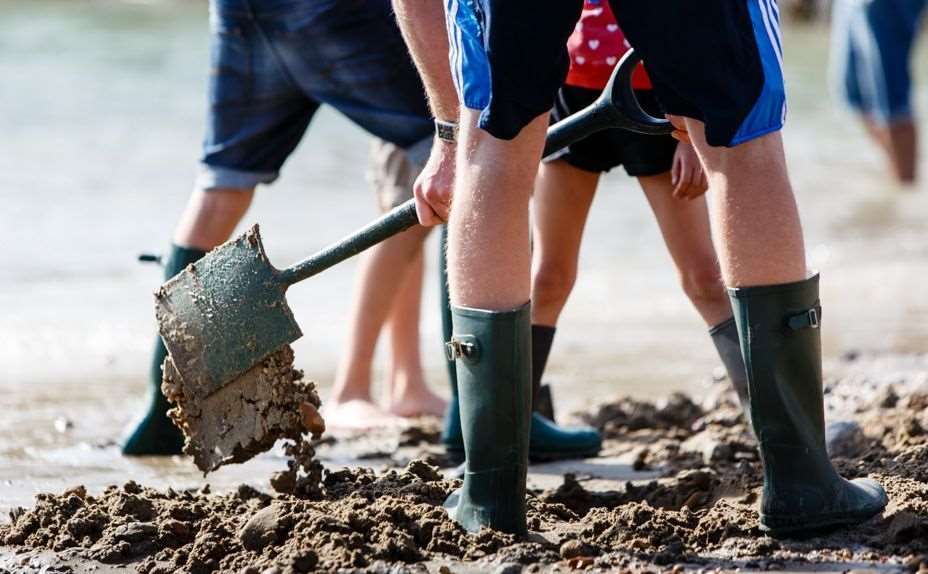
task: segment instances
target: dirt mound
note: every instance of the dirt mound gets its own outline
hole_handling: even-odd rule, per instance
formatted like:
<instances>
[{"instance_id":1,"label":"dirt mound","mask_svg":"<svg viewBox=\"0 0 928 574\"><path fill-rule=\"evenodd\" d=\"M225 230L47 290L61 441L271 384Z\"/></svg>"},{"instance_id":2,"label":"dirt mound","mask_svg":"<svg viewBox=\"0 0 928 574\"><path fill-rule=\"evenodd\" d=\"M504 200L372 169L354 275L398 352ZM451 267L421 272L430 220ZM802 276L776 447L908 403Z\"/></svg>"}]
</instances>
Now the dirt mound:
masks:
<instances>
[{"instance_id":1,"label":"dirt mound","mask_svg":"<svg viewBox=\"0 0 928 574\"><path fill-rule=\"evenodd\" d=\"M389 471L379 476L368 470L330 472L326 475L317 501L285 495L270 496L244 486L234 493L213 495L208 492L159 492L130 482L120 487L110 487L100 496L89 496L81 486L59 495L40 494L33 509L14 513L11 524L0 528L0 544L59 550L79 548L87 558L109 563L139 561L137 571L149 573L182 571L191 573L261 571L275 565L284 572L330 571L339 568L363 568L379 561L412 563L434 554L464 559L483 556L515 542L511 537L489 532L471 537L449 520L440 505L456 485L441 479L435 467L416 462L403 471Z\"/></svg>"},{"instance_id":2,"label":"dirt mound","mask_svg":"<svg viewBox=\"0 0 928 574\"><path fill-rule=\"evenodd\" d=\"M288 494L267 495L245 486L232 493L153 491L131 482L93 497L79 487L58 495L39 495L34 508L12 512L12 524L0 526L0 544L24 548L73 549L84 557L117 564L135 563L139 572L225 572L390 571L399 564L465 562L478 571L518 572L522 564L561 565L598 571L647 571L682 563L717 568L779 569L789 564L831 563L844 570L870 564L928 570L928 439L923 375L893 375L893 393L885 393L885 372L846 362L847 375L828 382L829 413L848 413L864 432L858 456L834 460L845 477L872 476L884 484L891 500L885 512L854 528L800 540L774 540L758 530L756 509L762 470L750 435L730 392L711 392L698 402L680 395L657 403L619 399L595 408L587 417L607 432L606 453L636 453L638 463L660 470L660 478L610 491L586 489L584 478L568 474L558 488L530 493L528 505L529 540L520 540L487 530L471 536L449 520L441 504L459 482L447 480L429 463L416 459L401 470L377 472L361 469L309 473L293 471L274 478L275 487ZM289 447L298 460L312 460L312 446L303 441ZM400 442L433 449L433 433L422 433ZM855 374L860 366L871 380Z\"/></svg>"}]
</instances>

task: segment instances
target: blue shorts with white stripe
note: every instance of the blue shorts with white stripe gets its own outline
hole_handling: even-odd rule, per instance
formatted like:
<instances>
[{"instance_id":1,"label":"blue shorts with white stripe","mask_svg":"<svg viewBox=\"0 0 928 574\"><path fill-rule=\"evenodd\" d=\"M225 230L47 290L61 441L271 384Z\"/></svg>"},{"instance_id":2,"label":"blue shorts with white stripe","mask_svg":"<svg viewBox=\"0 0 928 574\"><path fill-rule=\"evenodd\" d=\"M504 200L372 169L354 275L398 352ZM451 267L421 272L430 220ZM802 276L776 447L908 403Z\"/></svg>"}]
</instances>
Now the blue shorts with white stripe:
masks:
<instances>
[{"instance_id":1,"label":"blue shorts with white stripe","mask_svg":"<svg viewBox=\"0 0 928 574\"><path fill-rule=\"evenodd\" d=\"M781 129L786 116L786 99L782 69L783 51L779 33L779 12L775 0L609 0L621 27L633 47L643 56L660 104L669 113L705 121L707 141L714 146L733 146ZM578 19L583 0L446 0L452 66L460 99L466 107L480 111L480 126L498 138L511 139L536 116L549 112L569 66L565 44Z\"/></svg>"}]
</instances>

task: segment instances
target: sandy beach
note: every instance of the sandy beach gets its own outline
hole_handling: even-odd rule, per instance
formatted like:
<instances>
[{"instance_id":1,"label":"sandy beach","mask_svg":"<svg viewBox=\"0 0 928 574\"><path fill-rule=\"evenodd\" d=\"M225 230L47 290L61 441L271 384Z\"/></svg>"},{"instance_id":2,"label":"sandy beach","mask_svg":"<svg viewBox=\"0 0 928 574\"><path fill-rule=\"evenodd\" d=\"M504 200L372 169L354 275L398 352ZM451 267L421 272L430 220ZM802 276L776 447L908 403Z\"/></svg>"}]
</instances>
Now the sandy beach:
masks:
<instances>
[{"instance_id":1,"label":"sandy beach","mask_svg":"<svg viewBox=\"0 0 928 574\"><path fill-rule=\"evenodd\" d=\"M562 320L548 374L562 420L590 420L610 436L603 458L531 468L533 529L542 539L527 542L466 536L443 518L439 504L454 485L446 474L432 421L418 421L409 429L357 437L324 437L315 447L328 481L314 497L274 494L269 480L288 463L281 445L243 465L229 465L206 477L186 457L124 459L115 442L142 400L155 327L152 297L161 269L136 263L138 253L164 250L197 171L208 57L206 4L176 0L150 2L6 0L0 21L0 130L0 246L0 491L0 571L183 571L299 569L298 553L309 543L318 570L369 568L373 571L506 572L506 564L532 565L533 571L588 567L603 571L724 570L917 570L928 548L925 440L924 421L928 299L922 284L928 275L928 189L899 190L884 178L882 161L859 127L830 99L827 82L828 27L788 24L786 77L791 99L785 143L805 226L809 261L823 275L823 340L831 417L851 417L865 433L860 451L838 460L843 473L884 479L892 498L890 509L859 529L799 542L778 542L759 535L754 525L759 466L747 430L718 396L718 361L704 327L681 291L643 196L623 173L611 173L602 186L587 228L579 281ZM324 109L275 186L262 190L242 226L260 222L270 260L283 267L373 219L377 208L364 176L368 139L357 127ZM287 297L306 335L294 345L297 366L317 385L324 404L346 333L345 320L356 262L349 262L291 290ZM435 240L430 238L422 326L424 364L432 388L447 394L436 305ZM282 532L258 550L245 547L238 534L252 515L271 507ZM216 537L223 539L214 561L190 562ZM687 415L656 416L668 404L696 406ZM922 48L914 66L924 85L927 53ZM725 458L706 458L707 444L720 448ZM687 403L667 401L677 391L687 393ZM891 384L898 401L882 401ZM75 515L98 517L78 527ZM917 101L925 109L928 95L922 88ZM354 541L346 529L364 533Z\"/></svg>"},{"instance_id":2,"label":"sandy beach","mask_svg":"<svg viewBox=\"0 0 928 574\"><path fill-rule=\"evenodd\" d=\"M449 478L433 421L374 438L368 435L332 437L315 443L322 461L340 452L373 467L327 471L285 492L261 491L245 484L217 494L208 487L186 490L149 488L132 479L93 495L81 484L56 495L41 495L33 508L13 511L11 525L0 526L0 544L6 544L0 567L23 572L305 572L316 571L375 572L589 572L720 571L916 572L928 568L928 417L928 358L909 355L850 355L830 366L826 389L828 418L854 427L833 457L843 475L877 477L886 487L891 500L883 513L854 528L790 539L774 539L758 529L756 508L761 469L752 437L725 379L703 383L700 402L680 393L653 402L625 398L603 402L580 417L603 431L607 440L601 458L535 466L530 470L529 535L527 541L486 530L470 535L450 521L440 505L461 482Z\"/></svg>"}]
</instances>

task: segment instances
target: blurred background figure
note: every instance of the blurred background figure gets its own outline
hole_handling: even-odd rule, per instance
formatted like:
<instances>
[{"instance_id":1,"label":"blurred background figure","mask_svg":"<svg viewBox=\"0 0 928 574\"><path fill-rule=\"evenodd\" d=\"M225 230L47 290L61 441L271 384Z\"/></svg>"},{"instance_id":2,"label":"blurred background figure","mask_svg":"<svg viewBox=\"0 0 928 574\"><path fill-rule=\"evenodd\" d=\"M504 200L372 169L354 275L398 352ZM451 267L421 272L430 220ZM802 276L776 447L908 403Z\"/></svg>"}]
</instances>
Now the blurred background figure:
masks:
<instances>
[{"instance_id":1,"label":"blurred background figure","mask_svg":"<svg viewBox=\"0 0 928 574\"><path fill-rule=\"evenodd\" d=\"M926 0L835 0L833 5L832 28L832 73L834 86L840 98L860 116L869 134L886 154L892 174L902 185L915 183L918 152L917 130L912 101L911 57Z\"/></svg>"},{"instance_id":2,"label":"blurred background figure","mask_svg":"<svg viewBox=\"0 0 928 574\"><path fill-rule=\"evenodd\" d=\"M788 0L780 3L782 7L788 11L792 18L798 21L808 22L816 19L824 10L827 0Z\"/></svg>"},{"instance_id":3,"label":"blurred background figure","mask_svg":"<svg viewBox=\"0 0 928 574\"><path fill-rule=\"evenodd\" d=\"M209 91L209 112L200 174L185 211L175 231L170 253L165 262L165 279L169 279L230 237L251 204L256 186L274 182L322 103L331 105L363 129L387 142L373 154L375 181L382 209L387 209L410 197L414 166L423 164L430 148L433 129L422 87L394 20L389 0L296 1L264 0L212 0L210 7L212 69ZM366 257L354 299L348 355L342 365L328 414L330 426L374 426L388 423L389 416L374 405L370 393L370 367L377 336L389 318L392 327L394 387L390 408L398 413L441 412L444 403L425 389L418 352L418 307L421 284L421 247L428 230L416 227L371 250ZM148 407L130 426L121 446L126 455L167 455L181 453L182 436L166 415L169 405L160 390L161 367L167 351L158 337L151 364Z\"/></svg>"}]
</instances>

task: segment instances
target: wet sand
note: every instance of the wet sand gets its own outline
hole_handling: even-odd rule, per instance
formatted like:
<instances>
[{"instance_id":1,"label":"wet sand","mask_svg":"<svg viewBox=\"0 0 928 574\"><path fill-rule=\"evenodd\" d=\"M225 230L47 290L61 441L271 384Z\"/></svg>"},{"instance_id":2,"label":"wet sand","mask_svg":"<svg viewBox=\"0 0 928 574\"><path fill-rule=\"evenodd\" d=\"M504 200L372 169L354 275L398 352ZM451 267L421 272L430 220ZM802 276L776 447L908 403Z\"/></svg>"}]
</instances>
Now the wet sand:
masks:
<instances>
[{"instance_id":1,"label":"wet sand","mask_svg":"<svg viewBox=\"0 0 928 574\"><path fill-rule=\"evenodd\" d=\"M583 569L588 571L723 570L928 570L928 361L928 357L911 355L863 355L852 353L827 368L826 395L829 420L854 420L863 434L846 443L835 463L845 477L869 476L882 481L891 499L886 511L857 527L800 539L773 539L756 527L761 468L750 435L725 380L709 382L698 400L678 393L653 402L624 397L608 400L578 416L602 429L607 439L602 458L531 467L528 540L486 531L469 535L449 520L440 505L459 482L440 472L442 458L434 421L377 437L362 435L335 437L314 443L321 461L341 454L379 466L379 471L364 468L340 469L328 462L318 489L289 495L242 485L226 491L151 489L132 481L91 494L83 486L40 496L31 508L14 510L11 523L0 527L0 542L24 571L38 571L42 564L80 570L98 562L139 572L261 572L358 571L508 572ZM392 451L382 450L386 440L392 441Z\"/></svg>"},{"instance_id":2,"label":"wet sand","mask_svg":"<svg viewBox=\"0 0 928 574\"><path fill-rule=\"evenodd\" d=\"M160 270L135 264L137 253L162 247L189 191L199 150L207 60L205 3L168 0L151 2L7 1L0 24L0 66L15 89L4 92L0 154L0 244L7 246L0 264L0 447L0 512L33 507L36 493L57 494L82 483L90 497L123 497L122 486L104 496L107 487L132 481L156 492L200 490L207 484L234 509L241 483L272 497L271 476L287 468L288 457L281 447L241 465L226 466L205 478L189 458L122 458L115 442L143 399L154 324L151 293L160 281ZM610 536L583 530L593 524L629 524L620 509L642 504L627 495L626 480L654 494L656 530L640 527L658 541L676 535L683 546L669 549L674 561L695 561L691 568L791 569L918 568L905 552L925 553L905 537L925 538L921 494L912 490L913 470L925 467L919 434L900 387L898 407L875 407L855 397L871 381L912 383L928 372L920 353L928 348L928 300L921 286L928 273L928 197L924 188L900 191L883 178L883 162L858 125L832 107L825 80L827 29L787 26L786 72L792 101L784 138L806 229L810 265L823 270L824 341L829 376L852 384L844 399L829 395L834 417L847 410L867 431L868 451L840 461L844 472L888 476L894 507L859 533L770 547L733 514L731 535L715 541L696 539L692 515L716 517L716 481L734 481L736 494L722 499L747 516L752 512L742 493L756 482L756 460L714 461L687 517L678 507L683 475L715 450L746 456L738 425L709 424L728 444L716 450L709 433L674 427L628 429L628 401L618 401L602 424L615 426L601 459L532 467L533 509L543 536L564 531L596 551L601 568L619 568L623 559L655 571L673 567L655 564L659 544L639 549L621 533L637 531L639 524ZM587 228L578 284L564 315L548 373L560 412L601 413L594 399L622 394L653 405L673 391L688 391L700 406L714 388L701 385L718 363L702 325L683 296L642 196L623 173L606 177ZM243 226L261 221L271 260L280 266L293 262L375 216L374 200L363 177L367 137L343 119L323 109L278 185L261 191ZM287 294L306 336L295 345L298 365L325 395L345 338L347 308L356 262L349 262ZM361 465L398 472L360 488L451 488L448 484L399 473L416 456L440 464L433 426L414 431L385 433L315 445L320 460L332 471ZM435 300L434 237L429 248L422 336L427 379L438 389L445 387ZM482 557L439 556L424 546L421 565L434 572L450 561L455 572L493 570L499 560L519 561L525 546L501 547ZM20 548L3 547L0 569L39 572L42 560L29 567ZM524 551L550 568L559 568L560 538ZM573 472L589 498L569 482L565 511L549 512L566 472ZM79 571L134 571L136 567L80 560L68 562ZM434 507L438 495L391 493L395 500ZM588 520L580 515L591 499L605 504ZM926 53L923 48L914 69L924 85ZM859 361L841 362L848 349L864 349ZM677 460L666 453L676 443L688 445ZM658 476L670 490L645 486ZM928 94L923 88L916 96L924 110ZM228 518L236 532L245 515ZM343 484L361 481L352 473ZM792 562L797 555L815 562Z\"/></svg>"}]
</instances>

